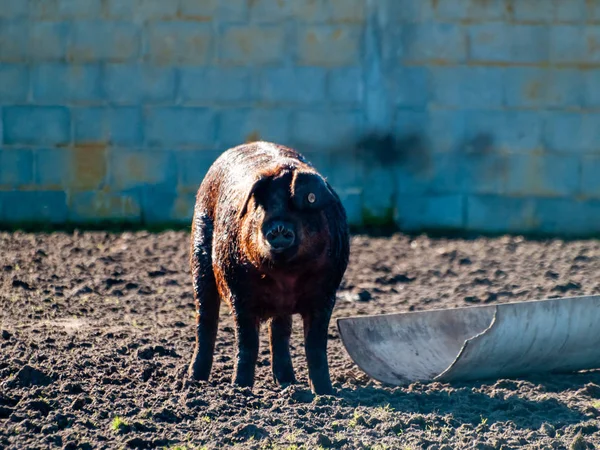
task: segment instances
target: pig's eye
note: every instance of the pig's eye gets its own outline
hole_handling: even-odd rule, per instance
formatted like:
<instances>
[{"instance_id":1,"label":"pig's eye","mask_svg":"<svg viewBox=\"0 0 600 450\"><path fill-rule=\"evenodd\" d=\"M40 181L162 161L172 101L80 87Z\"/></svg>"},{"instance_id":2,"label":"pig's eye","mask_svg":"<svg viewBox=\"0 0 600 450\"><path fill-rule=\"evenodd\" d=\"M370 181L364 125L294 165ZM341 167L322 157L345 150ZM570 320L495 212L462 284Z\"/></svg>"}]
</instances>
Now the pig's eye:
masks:
<instances>
[{"instance_id":1,"label":"pig's eye","mask_svg":"<svg viewBox=\"0 0 600 450\"><path fill-rule=\"evenodd\" d=\"M313 193L309 193L307 197L308 202L312 204L315 203L316 199L316 195Z\"/></svg>"}]
</instances>

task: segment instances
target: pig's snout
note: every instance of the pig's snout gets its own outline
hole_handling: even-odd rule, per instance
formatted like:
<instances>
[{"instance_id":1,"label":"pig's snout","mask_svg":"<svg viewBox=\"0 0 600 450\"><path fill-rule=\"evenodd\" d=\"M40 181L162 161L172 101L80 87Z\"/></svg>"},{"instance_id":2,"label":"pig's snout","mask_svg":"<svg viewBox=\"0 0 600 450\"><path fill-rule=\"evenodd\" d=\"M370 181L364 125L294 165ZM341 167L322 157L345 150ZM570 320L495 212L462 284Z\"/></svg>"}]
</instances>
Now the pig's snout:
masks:
<instances>
[{"instance_id":1,"label":"pig's snout","mask_svg":"<svg viewBox=\"0 0 600 450\"><path fill-rule=\"evenodd\" d=\"M290 223L278 220L270 223L266 230L265 237L270 246L272 251L277 252L283 251L293 246L296 239L296 235L291 224Z\"/></svg>"}]
</instances>

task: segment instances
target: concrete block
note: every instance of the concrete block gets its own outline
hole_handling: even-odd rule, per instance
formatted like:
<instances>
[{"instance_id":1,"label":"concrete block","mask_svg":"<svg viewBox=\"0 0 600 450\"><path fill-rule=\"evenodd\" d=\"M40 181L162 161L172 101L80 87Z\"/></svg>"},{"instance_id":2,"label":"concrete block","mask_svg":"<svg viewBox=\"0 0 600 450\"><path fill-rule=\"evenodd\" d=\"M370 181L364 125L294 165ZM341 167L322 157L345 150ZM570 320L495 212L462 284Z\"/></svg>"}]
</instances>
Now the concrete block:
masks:
<instances>
[{"instance_id":1,"label":"concrete block","mask_svg":"<svg viewBox=\"0 0 600 450\"><path fill-rule=\"evenodd\" d=\"M46 190L56 190L79 191L100 189L107 184L107 146L99 144L80 144L69 148L44 148L36 150L36 164L35 183L37 187Z\"/></svg>"},{"instance_id":2,"label":"concrete block","mask_svg":"<svg viewBox=\"0 0 600 450\"><path fill-rule=\"evenodd\" d=\"M106 0L106 6L107 16L112 19L127 20L133 19L141 22L157 20L171 20L177 17L178 11L178 1L150 0Z\"/></svg>"},{"instance_id":3,"label":"concrete block","mask_svg":"<svg viewBox=\"0 0 600 450\"><path fill-rule=\"evenodd\" d=\"M0 148L0 187L5 188L14 189L33 184L33 151L30 149Z\"/></svg>"},{"instance_id":4,"label":"concrete block","mask_svg":"<svg viewBox=\"0 0 600 450\"><path fill-rule=\"evenodd\" d=\"M174 68L157 66L141 63L143 64L109 64L104 67L104 86L106 97L110 103L119 104L129 104L171 102L175 99L176 72Z\"/></svg>"},{"instance_id":5,"label":"concrete block","mask_svg":"<svg viewBox=\"0 0 600 450\"><path fill-rule=\"evenodd\" d=\"M249 2L245 0L230 0L226 2L220 2L217 0L205 0L201 1L195 0L180 0L179 16L184 19L191 19L197 21L217 21L221 24L232 23L246 23L249 19Z\"/></svg>"},{"instance_id":6,"label":"concrete block","mask_svg":"<svg viewBox=\"0 0 600 450\"><path fill-rule=\"evenodd\" d=\"M495 67L477 67L459 66L457 67L441 67L431 68L431 90L432 102L438 105L460 108L487 108L502 107L504 102L504 69ZM424 76L420 74L415 77L419 84L408 87L413 96L419 95L425 97L428 93L427 85L425 85ZM423 102L415 106L424 106Z\"/></svg>"},{"instance_id":7,"label":"concrete block","mask_svg":"<svg viewBox=\"0 0 600 450\"><path fill-rule=\"evenodd\" d=\"M360 27L355 25L332 26L326 25L317 25L309 27L301 27L298 31L298 62L302 65L325 66L350 66L356 64L360 57L362 32Z\"/></svg>"},{"instance_id":8,"label":"concrete block","mask_svg":"<svg viewBox=\"0 0 600 450\"><path fill-rule=\"evenodd\" d=\"M26 18L28 14L28 2L23 0L2 0L2 6L0 9L0 19L4 19L13 20Z\"/></svg>"},{"instance_id":9,"label":"concrete block","mask_svg":"<svg viewBox=\"0 0 600 450\"><path fill-rule=\"evenodd\" d=\"M585 50L586 53L584 62L597 64L600 63L600 27L597 25L592 25L584 27L585 43L586 43Z\"/></svg>"},{"instance_id":10,"label":"concrete block","mask_svg":"<svg viewBox=\"0 0 600 450\"><path fill-rule=\"evenodd\" d=\"M478 61L509 62L531 63L548 61L549 56L548 40L549 36L549 27L534 25L513 25L505 23L487 23L485 24L476 24L469 27L470 51L470 59Z\"/></svg>"},{"instance_id":11,"label":"concrete block","mask_svg":"<svg viewBox=\"0 0 600 450\"><path fill-rule=\"evenodd\" d=\"M397 198L397 205L395 221L400 228L407 231L430 230L441 230L462 229L464 225L465 209L465 198L461 195L401 196Z\"/></svg>"},{"instance_id":12,"label":"concrete block","mask_svg":"<svg viewBox=\"0 0 600 450\"><path fill-rule=\"evenodd\" d=\"M0 63L13 62L23 62L27 61L29 53L28 25L27 22L7 21L6 22L2 21L0 24Z\"/></svg>"},{"instance_id":13,"label":"concrete block","mask_svg":"<svg viewBox=\"0 0 600 450\"><path fill-rule=\"evenodd\" d=\"M508 163L506 192L511 195L549 197L564 197L576 194L580 184L579 180L580 164L579 158L575 156L548 154L514 154L509 156Z\"/></svg>"},{"instance_id":14,"label":"concrete block","mask_svg":"<svg viewBox=\"0 0 600 450\"><path fill-rule=\"evenodd\" d=\"M37 20L56 20L59 15L59 0L29 0L23 3L29 3L30 16L34 19Z\"/></svg>"},{"instance_id":15,"label":"concrete block","mask_svg":"<svg viewBox=\"0 0 600 450\"><path fill-rule=\"evenodd\" d=\"M286 55L286 50L284 38L284 29L281 25L273 26L233 25L225 28L222 35L219 40L220 61L225 64L238 65L247 65L251 63L255 65L273 64L282 61Z\"/></svg>"},{"instance_id":16,"label":"concrete block","mask_svg":"<svg viewBox=\"0 0 600 450\"><path fill-rule=\"evenodd\" d=\"M472 152L464 153L459 156L462 166L462 183L464 192L468 194L501 194L505 193L508 175L509 174L508 155L497 153L490 149L486 152Z\"/></svg>"},{"instance_id":17,"label":"concrete block","mask_svg":"<svg viewBox=\"0 0 600 450\"><path fill-rule=\"evenodd\" d=\"M366 15L366 3L362 0L330 0L331 21L333 22L356 23L364 22Z\"/></svg>"},{"instance_id":18,"label":"concrete block","mask_svg":"<svg viewBox=\"0 0 600 450\"><path fill-rule=\"evenodd\" d=\"M426 129L426 135L418 134L419 139L427 142L427 146L433 152L448 152L455 151L463 146L466 133L466 129L471 126L467 121L467 114L461 111L445 110L432 110L427 114ZM420 131L417 127L416 131Z\"/></svg>"},{"instance_id":19,"label":"concrete block","mask_svg":"<svg viewBox=\"0 0 600 450\"><path fill-rule=\"evenodd\" d=\"M260 79L260 88L259 92L261 100L266 102L279 104L283 103L300 104L311 104L320 103L324 101L326 97L325 93L327 69L318 67L304 67L286 68L272 68L263 70Z\"/></svg>"},{"instance_id":20,"label":"concrete block","mask_svg":"<svg viewBox=\"0 0 600 450\"><path fill-rule=\"evenodd\" d=\"M585 156L582 158L581 189L581 194L586 197L600 198L600 156L595 155L593 156Z\"/></svg>"},{"instance_id":21,"label":"concrete block","mask_svg":"<svg viewBox=\"0 0 600 450\"><path fill-rule=\"evenodd\" d=\"M285 145L290 145L290 115L287 110L275 109L262 109L245 108L241 109L231 109L222 111L220 118L220 122L218 134L220 144L224 147L230 147L250 141L264 140L279 143Z\"/></svg>"},{"instance_id":22,"label":"concrete block","mask_svg":"<svg viewBox=\"0 0 600 450\"><path fill-rule=\"evenodd\" d=\"M504 112L504 119L503 126L497 130L494 136L496 144L499 149L510 151L519 151L532 150L540 147L543 138L544 116L537 111L508 111Z\"/></svg>"},{"instance_id":23,"label":"concrete block","mask_svg":"<svg viewBox=\"0 0 600 450\"><path fill-rule=\"evenodd\" d=\"M170 211L170 215L169 216L174 223L185 224L190 224L192 220L194 211L195 201L195 194L190 193L188 194L183 193L179 193L176 198L174 203Z\"/></svg>"},{"instance_id":24,"label":"concrete block","mask_svg":"<svg viewBox=\"0 0 600 450\"><path fill-rule=\"evenodd\" d=\"M467 38L465 28L456 24L448 23L423 23L419 24L408 24L397 30L400 34L399 38L401 41L397 44L398 48L402 49L399 55L404 61L414 63L435 61L436 62L464 62L467 58Z\"/></svg>"},{"instance_id":25,"label":"concrete block","mask_svg":"<svg viewBox=\"0 0 600 450\"><path fill-rule=\"evenodd\" d=\"M55 191L38 191L33 194L35 204L29 206L34 209L36 213L32 220L42 223L47 222L54 224L57 224L66 222L68 215L67 198L65 192ZM22 202L28 202L27 199L23 199ZM23 205L24 209L29 209L27 206Z\"/></svg>"},{"instance_id":26,"label":"concrete block","mask_svg":"<svg viewBox=\"0 0 600 450\"><path fill-rule=\"evenodd\" d=\"M35 184L38 189L51 190L65 190L71 187L72 181L74 174L73 169L76 164L73 164L74 159L72 150L68 148L42 148L35 150L35 159L36 163L35 178Z\"/></svg>"},{"instance_id":27,"label":"concrete block","mask_svg":"<svg viewBox=\"0 0 600 450\"><path fill-rule=\"evenodd\" d=\"M170 150L137 150L121 148L122 149L111 149L109 153L109 178L111 188L118 190L125 190L144 187L150 185L161 189L175 191L177 186L177 173L174 153Z\"/></svg>"},{"instance_id":28,"label":"concrete block","mask_svg":"<svg viewBox=\"0 0 600 450\"><path fill-rule=\"evenodd\" d=\"M535 200L528 198L517 198L513 197L473 195L467 197L466 224L466 229L471 231L493 233L518 233L531 232L537 229L539 225L539 219L537 218Z\"/></svg>"},{"instance_id":29,"label":"concrete block","mask_svg":"<svg viewBox=\"0 0 600 450\"><path fill-rule=\"evenodd\" d=\"M511 58L512 62L521 63L538 63L547 62L550 56L549 42L549 38L551 27L531 25L512 25L506 30L508 34L504 37L511 42Z\"/></svg>"},{"instance_id":30,"label":"concrete block","mask_svg":"<svg viewBox=\"0 0 600 450\"><path fill-rule=\"evenodd\" d=\"M600 115L593 113L574 113L554 111L547 114L544 130L544 138L547 148L555 152L572 153L587 152L600 153L600 128L598 125L600 119Z\"/></svg>"},{"instance_id":31,"label":"concrete block","mask_svg":"<svg viewBox=\"0 0 600 450\"><path fill-rule=\"evenodd\" d=\"M512 40L509 35L510 25L505 23L494 23L474 24L468 27L468 33L470 45L469 58L475 61L495 61L506 62L511 60L512 54Z\"/></svg>"},{"instance_id":32,"label":"concrete block","mask_svg":"<svg viewBox=\"0 0 600 450\"><path fill-rule=\"evenodd\" d=\"M455 0L451 2L441 2L437 4L437 17L445 21L465 21L508 20L510 15L504 1L500 0L495 0L483 2L476 0ZM422 2L413 2L417 4Z\"/></svg>"},{"instance_id":33,"label":"concrete block","mask_svg":"<svg viewBox=\"0 0 600 450\"><path fill-rule=\"evenodd\" d=\"M210 146L215 144L215 133L216 129L214 113L208 109L198 108L170 107L158 107L148 109L145 117L146 121L144 125L146 141L150 146L163 146L167 145L176 146L188 146L192 147L205 146Z\"/></svg>"},{"instance_id":34,"label":"concrete block","mask_svg":"<svg viewBox=\"0 0 600 450\"><path fill-rule=\"evenodd\" d=\"M243 68L209 67L205 68L191 67L181 67L179 70L179 83L178 98L185 103L218 101L225 102L250 100L252 97L252 73L249 69Z\"/></svg>"},{"instance_id":35,"label":"concrete block","mask_svg":"<svg viewBox=\"0 0 600 450\"><path fill-rule=\"evenodd\" d=\"M297 112L293 114L292 125L292 142L305 148L334 148L346 143L356 143L361 134L364 125L362 115L358 112L324 112L314 111L312 112Z\"/></svg>"},{"instance_id":36,"label":"concrete block","mask_svg":"<svg viewBox=\"0 0 600 450\"><path fill-rule=\"evenodd\" d=\"M455 154L430 154L423 157L409 157L406 161L402 161L394 167L395 173L395 177L398 181L398 193L403 194L449 194L454 193L458 194L463 192L464 179L462 169L461 160Z\"/></svg>"},{"instance_id":37,"label":"concrete block","mask_svg":"<svg viewBox=\"0 0 600 450\"><path fill-rule=\"evenodd\" d=\"M346 213L348 223L352 226L357 226L364 225L363 220L362 205L361 194L359 190L342 190L337 192L339 196Z\"/></svg>"},{"instance_id":38,"label":"concrete block","mask_svg":"<svg viewBox=\"0 0 600 450\"><path fill-rule=\"evenodd\" d=\"M436 4L439 8L439 4L434 0L424 0L420 1L408 0L386 0L381 2L387 13L388 20L393 23L404 23L421 22L434 21L436 13Z\"/></svg>"},{"instance_id":39,"label":"concrete block","mask_svg":"<svg viewBox=\"0 0 600 450\"><path fill-rule=\"evenodd\" d=\"M71 26L67 23L43 22L33 22L29 24L30 30L30 34L29 53L33 61L51 61L64 60L67 54L67 45Z\"/></svg>"},{"instance_id":40,"label":"concrete block","mask_svg":"<svg viewBox=\"0 0 600 450\"><path fill-rule=\"evenodd\" d=\"M538 232L553 235L581 236L598 235L598 223L600 223L600 202L596 201L578 201L571 199L535 199L536 210L539 223Z\"/></svg>"},{"instance_id":41,"label":"concrete block","mask_svg":"<svg viewBox=\"0 0 600 450\"><path fill-rule=\"evenodd\" d=\"M549 23L553 21L555 16L555 2L542 0L529 0L520 2L518 1L513 3L513 16L517 21L526 22L532 22Z\"/></svg>"},{"instance_id":42,"label":"concrete block","mask_svg":"<svg viewBox=\"0 0 600 450\"><path fill-rule=\"evenodd\" d=\"M418 136L421 138L425 138L428 131L430 120L430 115L426 112L422 111L402 110L398 110L396 116L395 135L400 138L404 138L410 136Z\"/></svg>"},{"instance_id":43,"label":"concrete block","mask_svg":"<svg viewBox=\"0 0 600 450\"><path fill-rule=\"evenodd\" d=\"M333 0L331 1L321 0L306 2L290 2L294 18L303 22L316 23L359 23L365 21L365 11L366 7L365 2L358 0Z\"/></svg>"},{"instance_id":44,"label":"concrete block","mask_svg":"<svg viewBox=\"0 0 600 450\"><path fill-rule=\"evenodd\" d=\"M600 20L600 3L592 1L589 1L583 0L586 4L586 16L587 20L596 21Z\"/></svg>"},{"instance_id":45,"label":"concrete block","mask_svg":"<svg viewBox=\"0 0 600 450\"><path fill-rule=\"evenodd\" d=\"M117 192L94 191L85 191L71 193L70 200L69 221L76 223L91 223L101 221L114 221L130 223L137 223L141 222L142 211L139 193L135 192Z\"/></svg>"},{"instance_id":46,"label":"concrete block","mask_svg":"<svg viewBox=\"0 0 600 450\"><path fill-rule=\"evenodd\" d=\"M463 113L465 125L466 124L463 147L468 150L484 150L488 148L509 152L533 150L541 146L543 131L543 116L536 111L468 111Z\"/></svg>"},{"instance_id":47,"label":"concrete block","mask_svg":"<svg viewBox=\"0 0 600 450\"><path fill-rule=\"evenodd\" d=\"M145 56L146 60L159 64L193 64L202 65L209 64L212 59L212 37L210 25L191 22L162 22L149 25L147 33L148 47Z\"/></svg>"},{"instance_id":48,"label":"concrete block","mask_svg":"<svg viewBox=\"0 0 600 450\"><path fill-rule=\"evenodd\" d=\"M192 220L194 209L195 198L194 194L186 194L176 193L172 191L158 189L152 186L148 186L142 190L141 194L142 214L142 220L144 224L154 225L178 223L189 225Z\"/></svg>"},{"instance_id":49,"label":"concrete block","mask_svg":"<svg viewBox=\"0 0 600 450\"><path fill-rule=\"evenodd\" d=\"M0 202L3 206L0 221L6 223L20 224L31 223L36 223L40 224L49 223L54 224L66 222L68 212L65 192L53 191L5 191L0 193Z\"/></svg>"},{"instance_id":50,"label":"concrete block","mask_svg":"<svg viewBox=\"0 0 600 450\"><path fill-rule=\"evenodd\" d=\"M176 223L190 225L193 217L195 200L195 195L191 193L184 194L158 188L152 186L148 186L141 190L142 218L142 223L150 225L160 225Z\"/></svg>"},{"instance_id":51,"label":"concrete block","mask_svg":"<svg viewBox=\"0 0 600 450\"><path fill-rule=\"evenodd\" d=\"M88 22L78 21L73 24L72 37L68 52L69 58L75 62L95 62L99 61L110 62L120 62L132 60L138 58L140 47L140 36L137 27L133 24L122 22Z\"/></svg>"},{"instance_id":52,"label":"concrete block","mask_svg":"<svg viewBox=\"0 0 600 450\"><path fill-rule=\"evenodd\" d=\"M589 2L585 0L574 0L569 2L559 1L555 2L555 22L565 22L582 23L588 21L588 11L587 4L593 4L596 2Z\"/></svg>"},{"instance_id":53,"label":"concrete block","mask_svg":"<svg viewBox=\"0 0 600 450\"><path fill-rule=\"evenodd\" d=\"M24 103L27 101L29 86L29 73L28 66L24 65L18 65L4 64L0 66L0 104L7 105L13 103Z\"/></svg>"},{"instance_id":54,"label":"concrete block","mask_svg":"<svg viewBox=\"0 0 600 450\"><path fill-rule=\"evenodd\" d=\"M506 104L511 107L520 107L524 106L541 108L551 103L551 95L554 93L550 90L551 82L551 72L545 69L535 68L512 67L505 70L506 77L505 78Z\"/></svg>"},{"instance_id":55,"label":"concrete block","mask_svg":"<svg viewBox=\"0 0 600 450\"><path fill-rule=\"evenodd\" d=\"M358 67L349 67L347 68L338 68L330 69L327 80L327 95L330 100L336 103L358 104L362 101L364 88L362 77L362 70Z\"/></svg>"},{"instance_id":56,"label":"concrete block","mask_svg":"<svg viewBox=\"0 0 600 450\"><path fill-rule=\"evenodd\" d=\"M191 19L199 21L208 21L218 19L218 8L219 10L218 0L207 0L203 1L193 0L180 0L179 11L181 17L187 19ZM232 3L243 3L240 1L235 2L227 2L227 4Z\"/></svg>"},{"instance_id":57,"label":"concrete block","mask_svg":"<svg viewBox=\"0 0 600 450\"><path fill-rule=\"evenodd\" d=\"M592 108L600 106L600 83L597 81L600 80L600 70L589 70L582 73L583 81L582 90L583 88L583 99L582 103L584 107L590 107Z\"/></svg>"},{"instance_id":58,"label":"concrete block","mask_svg":"<svg viewBox=\"0 0 600 450\"><path fill-rule=\"evenodd\" d=\"M248 6L248 2L245 0L230 0L226 2L219 2L219 16L224 23L231 22L247 22L249 15Z\"/></svg>"},{"instance_id":59,"label":"concrete block","mask_svg":"<svg viewBox=\"0 0 600 450\"><path fill-rule=\"evenodd\" d=\"M103 100L104 95L101 83L101 69L99 65L69 65L62 63L53 63L34 66L32 70L32 95L35 102L41 104L65 104L98 103Z\"/></svg>"},{"instance_id":60,"label":"concrete block","mask_svg":"<svg viewBox=\"0 0 600 450\"><path fill-rule=\"evenodd\" d=\"M141 205L142 209L142 223L149 225L154 224L164 224L172 221L172 212L174 208L177 197L175 190L159 188L149 185L142 188L140 192Z\"/></svg>"},{"instance_id":61,"label":"concrete block","mask_svg":"<svg viewBox=\"0 0 600 450\"><path fill-rule=\"evenodd\" d=\"M436 83L436 78L430 76L433 69L422 67L403 67L398 67L393 76L393 85L396 92L396 105L403 107L426 108L431 98L432 85Z\"/></svg>"},{"instance_id":62,"label":"concrete block","mask_svg":"<svg viewBox=\"0 0 600 450\"><path fill-rule=\"evenodd\" d=\"M290 18L293 8L293 2L285 0L255 0L249 3L250 21L257 23L280 23Z\"/></svg>"},{"instance_id":63,"label":"concrete block","mask_svg":"<svg viewBox=\"0 0 600 450\"><path fill-rule=\"evenodd\" d=\"M317 23L325 23L329 21L331 17L331 3L326 0L315 0L310 2L291 2L292 13L294 18L300 22Z\"/></svg>"},{"instance_id":64,"label":"concrete block","mask_svg":"<svg viewBox=\"0 0 600 450\"><path fill-rule=\"evenodd\" d=\"M554 63L589 63L595 60L592 57L595 53L591 47L590 36L590 28L576 25L555 25L550 28L549 44L550 50L550 61Z\"/></svg>"},{"instance_id":65,"label":"concrete block","mask_svg":"<svg viewBox=\"0 0 600 450\"><path fill-rule=\"evenodd\" d=\"M364 182L361 187L362 195L362 206L365 217L365 219L373 221L392 220L396 205L394 203L394 195L397 190L396 186L397 182L394 171L391 167L386 167L375 165L367 165L364 172Z\"/></svg>"},{"instance_id":66,"label":"concrete block","mask_svg":"<svg viewBox=\"0 0 600 450\"><path fill-rule=\"evenodd\" d=\"M474 153L486 153L500 146L499 142L504 132L507 128L507 120L509 113L505 111L495 110L477 110L473 111L462 111L465 118L465 123L468 124L465 129L464 140L461 146L462 151Z\"/></svg>"},{"instance_id":67,"label":"concrete block","mask_svg":"<svg viewBox=\"0 0 600 450\"><path fill-rule=\"evenodd\" d=\"M322 162L322 167L317 167L320 171L327 179L334 189L347 190L357 189L361 190L365 183L365 164L354 149L344 147L328 154L329 158Z\"/></svg>"},{"instance_id":68,"label":"concrete block","mask_svg":"<svg viewBox=\"0 0 600 450\"><path fill-rule=\"evenodd\" d=\"M584 104L586 87L585 82L586 72L576 69L554 69L520 68L506 68L506 101L508 106L517 107L574 107L579 107Z\"/></svg>"},{"instance_id":69,"label":"concrete block","mask_svg":"<svg viewBox=\"0 0 600 450\"><path fill-rule=\"evenodd\" d=\"M97 0L57 0L57 18L70 20L75 19L95 19L102 16L102 3Z\"/></svg>"},{"instance_id":70,"label":"concrete block","mask_svg":"<svg viewBox=\"0 0 600 450\"><path fill-rule=\"evenodd\" d=\"M3 108L4 136L4 142L11 145L16 144L64 145L70 141L70 114L67 108L63 107L23 106L11 106Z\"/></svg>"},{"instance_id":71,"label":"concrete block","mask_svg":"<svg viewBox=\"0 0 600 450\"><path fill-rule=\"evenodd\" d=\"M184 150L175 152L178 175L178 192L184 192L193 193L197 191L207 172L210 167L222 152L221 151L201 150Z\"/></svg>"},{"instance_id":72,"label":"concrete block","mask_svg":"<svg viewBox=\"0 0 600 450\"><path fill-rule=\"evenodd\" d=\"M136 107L125 107L111 108L100 107L96 108L79 108L73 109L74 140L76 145L105 145L109 144L116 145L130 146L141 145L143 138L143 124L142 111Z\"/></svg>"}]
</instances>

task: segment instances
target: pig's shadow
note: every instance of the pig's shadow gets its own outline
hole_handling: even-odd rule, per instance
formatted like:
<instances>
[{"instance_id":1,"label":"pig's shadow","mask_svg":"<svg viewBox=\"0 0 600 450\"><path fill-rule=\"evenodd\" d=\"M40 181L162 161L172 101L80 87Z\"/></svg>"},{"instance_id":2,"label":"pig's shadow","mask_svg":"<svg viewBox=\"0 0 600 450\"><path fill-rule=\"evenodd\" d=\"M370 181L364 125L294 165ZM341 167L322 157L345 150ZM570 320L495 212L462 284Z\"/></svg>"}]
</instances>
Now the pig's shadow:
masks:
<instances>
[{"instance_id":1,"label":"pig's shadow","mask_svg":"<svg viewBox=\"0 0 600 450\"><path fill-rule=\"evenodd\" d=\"M518 428L534 430L538 429L545 421L558 428L590 419L583 414L568 407L558 399L549 396L544 398L543 393L555 393L567 390L574 391L589 383L600 384L600 371L572 375L551 375L483 382L465 383L452 383L453 392L441 391L436 387L425 384L421 384L411 391L396 389L387 389L379 387L359 387L355 389L343 388L338 390L339 397L344 399L350 406L384 407L388 405L398 412L420 414L434 413L441 415L451 414L456 421L475 426L482 423L489 425L493 423L512 421ZM523 389L520 382L531 382L541 393L539 400L526 399L516 395ZM572 393L563 393L564 397Z\"/></svg>"}]
</instances>

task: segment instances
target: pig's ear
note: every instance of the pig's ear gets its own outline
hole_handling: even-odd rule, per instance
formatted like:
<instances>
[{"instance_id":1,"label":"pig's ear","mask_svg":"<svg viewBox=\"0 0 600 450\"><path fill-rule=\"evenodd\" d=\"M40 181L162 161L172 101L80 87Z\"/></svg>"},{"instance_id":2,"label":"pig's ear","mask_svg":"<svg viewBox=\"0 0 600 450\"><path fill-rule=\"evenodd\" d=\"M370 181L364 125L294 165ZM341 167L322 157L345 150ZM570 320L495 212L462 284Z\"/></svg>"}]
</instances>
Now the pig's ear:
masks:
<instances>
[{"instance_id":1,"label":"pig's ear","mask_svg":"<svg viewBox=\"0 0 600 450\"><path fill-rule=\"evenodd\" d=\"M315 209L313 210L321 209L329 205L335 201L334 195L323 178L317 174L311 173L295 172L292 184L292 200L295 207L300 210Z\"/></svg>"},{"instance_id":2,"label":"pig's ear","mask_svg":"<svg viewBox=\"0 0 600 450\"><path fill-rule=\"evenodd\" d=\"M239 217L240 219L247 213L248 205L251 199L261 187L265 185L268 179L267 177L262 177L254 181L245 198L241 209L240 210Z\"/></svg>"}]
</instances>

